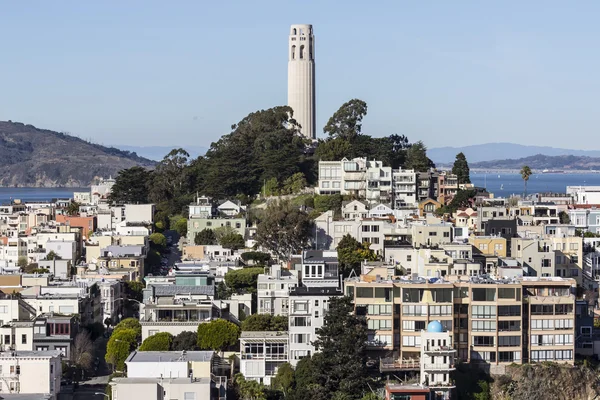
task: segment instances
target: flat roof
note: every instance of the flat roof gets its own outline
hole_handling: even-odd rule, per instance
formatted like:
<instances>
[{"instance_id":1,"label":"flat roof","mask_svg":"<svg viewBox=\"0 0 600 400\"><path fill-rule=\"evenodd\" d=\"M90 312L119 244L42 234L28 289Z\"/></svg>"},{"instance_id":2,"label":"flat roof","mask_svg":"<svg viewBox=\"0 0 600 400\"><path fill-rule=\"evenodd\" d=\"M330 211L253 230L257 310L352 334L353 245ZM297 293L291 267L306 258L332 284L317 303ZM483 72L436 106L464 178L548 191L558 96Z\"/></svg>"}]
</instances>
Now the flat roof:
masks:
<instances>
[{"instance_id":1,"label":"flat roof","mask_svg":"<svg viewBox=\"0 0 600 400\"><path fill-rule=\"evenodd\" d=\"M301 287L295 287L291 289L289 295L292 296L299 296L306 295L317 296L319 295L326 296L343 295L341 288L335 287L307 287L303 286Z\"/></svg>"},{"instance_id":2,"label":"flat roof","mask_svg":"<svg viewBox=\"0 0 600 400\"><path fill-rule=\"evenodd\" d=\"M209 351L189 351L185 352L177 351L146 351L142 352L138 351L133 351L126 360L126 362L175 362L179 361L184 362L190 361L201 362L210 362L215 352Z\"/></svg>"},{"instance_id":3,"label":"flat roof","mask_svg":"<svg viewBox=\"0 0 600 400\"><path fill-rule=\"evenodd\" d=\"M24 351L0 352L0 358L7 358L28 357L46 357L50 358L55 357L60 357L62 353L60 350L48 350L46 351Z\"/></svg>"},{"instance_id":4,"label":"flat roof","mask_svg":"<svg viewBox=\"0 0 600 400\"><path fill-rule=\"evenodd\" d=\"M169 377L161 378L141 378L135 377L131 378L127 377L120 377L118 378L113 378L112 382L120 384L150 384L155 383L166 382L178 384L183 384L188 383L202 385L210 385L212 381L208 378L203 377L199 378L167 378Z\"/></svg>"},{"instance_id":5,"label":"flat roof","mask_svg":"<svg viewBox=\"0 0 600 400\"><path fill-rule=\"evenodd\" d=\"M271 338L275 337L278 338L287 338L288 336L288 332L286 331L242 331L240 337L241 338Z\"/></svg>"}]
</instances>

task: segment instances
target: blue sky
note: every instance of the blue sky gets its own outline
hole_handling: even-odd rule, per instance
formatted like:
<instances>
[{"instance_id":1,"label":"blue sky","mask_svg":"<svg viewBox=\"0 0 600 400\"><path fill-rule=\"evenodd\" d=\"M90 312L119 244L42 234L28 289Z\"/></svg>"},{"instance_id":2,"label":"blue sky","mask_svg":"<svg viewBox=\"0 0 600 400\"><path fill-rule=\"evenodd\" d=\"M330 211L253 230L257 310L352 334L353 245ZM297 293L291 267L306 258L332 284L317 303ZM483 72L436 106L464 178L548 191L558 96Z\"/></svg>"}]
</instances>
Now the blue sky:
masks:
<instances>
[{"instance_id":1,"label":"blue sky","mask_svg":"<svg viewBox=\"0 0 600 400\"><path fill-rule=\"evenodd\" d=\"M44 2L5 1L0 8L0 120L13 120L74 134L103 144L207 146L250 112L287 103L287 36L290 23L313 23L316 40L317 124L319 133L331 114L344 102L354 97L367 101L369 109L362 131L377 137L394 133L406 134L411 141L422 140L430 147L501 141L582 149L600 148L595 141L600 120L598 105L600 60L599 45L599 2L517 1L490 2L312 1L95 1L64 1Z\"/></svg>"}]
</instances>

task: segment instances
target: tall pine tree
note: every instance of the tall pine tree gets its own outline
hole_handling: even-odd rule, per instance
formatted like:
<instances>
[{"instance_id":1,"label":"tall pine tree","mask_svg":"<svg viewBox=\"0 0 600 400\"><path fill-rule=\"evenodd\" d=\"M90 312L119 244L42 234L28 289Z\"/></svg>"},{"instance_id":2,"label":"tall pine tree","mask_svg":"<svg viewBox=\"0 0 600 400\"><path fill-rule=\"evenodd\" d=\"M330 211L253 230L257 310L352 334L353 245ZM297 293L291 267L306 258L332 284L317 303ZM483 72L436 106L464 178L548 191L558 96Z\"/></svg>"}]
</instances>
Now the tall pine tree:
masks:
<instances>
[{"instance_id":1,"label":"tall pine tree","mask_svg":"<svg viewBox=\"0 0 600 400\"><path fill-rule=\"evenodd\" d=\"M461 152L456 155L456 159L452 169L452 173L457 176L459 184L471 183L470 176L470 171L468 163L465 154Z\"/></svg>"}]
</instances>

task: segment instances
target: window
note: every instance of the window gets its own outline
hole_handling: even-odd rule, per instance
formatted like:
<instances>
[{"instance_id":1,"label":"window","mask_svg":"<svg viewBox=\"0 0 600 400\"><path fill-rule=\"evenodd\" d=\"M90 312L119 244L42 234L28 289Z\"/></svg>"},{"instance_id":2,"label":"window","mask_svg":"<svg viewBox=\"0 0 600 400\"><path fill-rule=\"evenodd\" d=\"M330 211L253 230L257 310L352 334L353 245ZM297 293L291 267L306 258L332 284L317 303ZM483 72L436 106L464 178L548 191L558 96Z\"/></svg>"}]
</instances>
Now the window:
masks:
<instances>
[{"instance_id":1,"label":"window","mask_svg":"<svg viewBox=\"0 0 600 400\"><path fill-rule=\"evenodd\" d=\"M498 298L501 299L514 299L516 290L515 288L499 288L498 291Z\"/></svg>"},{"instance_id":2,"label":"window","mask_svg":"<svg viewBox=\"0 0 600 400\"><path fill-rule=\"evenodd\" d=\"M412 260L412 254L411 256L410 254L406 256L406 260L407 262L411 262Z\"/></svg>"},{"instance_id":3,"label":"window","mask_svg":"<svg viewBox=\"0 0 600 400\"><path fill-rule=\"evenodd\" d=\"M550 361L554 360L554 351L552 350L533 350L535 351L531 351L531 360L534 361L543 361L550 360Z\"/></svg>"},{"instance_id":4,"label":"window","mask_svg":"<svg viewBox=\"0 0 600 400\"><path fill-rule=\"evenodd\" d=\"M498 346L501 347L517 347L521 345L521 337L519 336L499 336L498 339Z\"/></svg>"},{"instance_id":5,"label":"window","mask_svg":"<svg viewBox=\"0 0 600 400\"><path fill-rule=\"evenodd\" d=\"M450 236L450 232L443 232L443 237L445 238L449 238Z\"/></svg>"},{"instance_id":6,"label":"window","mask_svg":"<svg viewBox=\"0 0 600 400\"><path fill-rule=\"evenodd\" d=\"M419 336L403 336L402 339L402 345L408 347L417 347L421 346L421 337Z\"/></svg>"},{"instance_id":7,"label":"window","mask_svg":"<svg viewBox=\"0 0 600 400\"><path fill-rule=\"evenodd\" d=\"M291 324L292 326L303 327L310 326L310 320L306 317L293 317L291 320Z\"/></svg>"},{"instance_id":8,"label":"window","mask_svg":"<svg viewBox=\"0 0 600 400\"><path fill-rule=\"evenodd\" d=\"M425 328L425 321L402 321L402 330L405 331L417 331L424 330Z\"/></svg>"},{"instance_id":9,"label":"window","mask_svg":"<svg viewBox=\"0 0 600 400\"><path fill-rule=\"evenodd\" d=\"M429 306L429 315L434 316L441 316L452 315L452 306L448 305L444 306Z\"/></svg>"},{"instance_id":10,"label":"window","mask_svg":"<svg viewBox=\"0 0 600 400\"><path fill-rule=\"evenodd\" d=\"M26 334L22 334L22 344L27 344L27 336Z\"/></svg>"},{"instance_id":11,"label":"window","mask_svg":"<svg viewBox=\"0 0 600 400\"><path fill-rule=\"evenodd\" d=\"M573 344L573 335L566 335L563 334L559 335L554 335L554 344L557 345L569 345Z\"/></svg>"},{"instance_id":12,"label":"window","mask_svg":"<svg viewBox=\"0 0 600 400\"><path fill-rule=\"evenodd\" d=\"M310 342L310 334L293 334L292 337L292 341L293 343L306 344Z\"/></svg>"},{"instance_id":13,"label":"window","mask_svg":"<svg viewBox=\"0 0 600 400\"><path fill-rule=\"evenodd\" d=\"M473 288L472 291L472 300L475 301L495 301L496 299L496 289L494 288Z\"/></svg>"},{"instance_id":14,"label":"window","mask_svg":"<svg viewBox=\"0 0 600 400\"><path fill-rule=\"evenodd\" d=\"M384 320L369 319L368 322L368 329L375 330L391 330L392 328L392 321L388 319Z\"/></svg>"},{"instance_id":15,"label":"window","mask_svg":"<svg viewBox=\"0 0 600 400\"><path fill-rule=\"evenodd\" d=\"M496 331L496 321L472 321L472 331L479 332L492 332Z\"/></svg>"},{"instance_id":16,"label":"window","mask_svg":"<svg viewBox=\"0 0 600 400\"><path fill-rule=\"evenodd\" d=\"M8 306L0 306L0 313L7 313L8 311Z\"/></svg>"},{"instance_id":17,"label":"window","mask_svg":"<svg viewBox=\"0 0 600 400\"><path fill-rule=\"evenodd\" d=\"M392 315L392 305L386 305L382 304L380 305L368 305L367 310L368 315Z\"/></svg>"},{"instance_id":18,"label":"window","mask_svg":"<svg viewBox=\"0 0 600 400\"><path fill-rule=\"evenodd\" d=\"M518 306L498 306L498 315L501 316L520 316L521 314L521 306L516 305Z\"/></svg>"},{"instance_id":19,"label":"window","mask_svg":"<svg viewBox=\"0 0 600 400\"><path fill-rule=\"evenodd\" d=\"M498 355L498 361L501 362L511 362L520 361L521 357L521 352L499 352Z\"/></svg>"},{"instance_id":20,"label":"window","mask_svg":"<svg viewBox=\"0 0 600 400\"><path fill-rule=\"evenodd\" d=\"M196 400L196 393L194 392L184 392L184 400Z\"/></svg>"},{"instance_id":21,"label":"window","mask_svg":"<svg viewBox=\"0 0 600 400\"><path fill-rule=\"evenodd\" d=\"M493 347L494 345L494 336L473 336L473 343L471 343L475 346L482 346Z\"/></svg>"},{"instance_id":22,"label":"window","mask_svg":"<svg viewBox=\"0 0 600 400\"><path fill-rule=\"evenodd\" d=\"M427 314L427 306L415 305L403 305L403 315L408 316L426 316Z\"/></svg>"},{"instance_id":23,"label":"window","mask_svg":"<svg viewBox=\"0 0 600 400\"><path fill-rule=\"evenodd\" d=\"M499 321L498 324L498 331L502 332L507 331L520 331L521 329L521 322L519 321Z\"/></svg>"},{"instance_id":24,"label":"window","mask_svg":"<svg viewBox=\"0 0 600 400\"><path fill-rule=\"evenodd\" d=\"M496 317L496 307L494 306L472 305L472 317L475 318L485 318L487 319Z\"/></svg>"}]
</instances>

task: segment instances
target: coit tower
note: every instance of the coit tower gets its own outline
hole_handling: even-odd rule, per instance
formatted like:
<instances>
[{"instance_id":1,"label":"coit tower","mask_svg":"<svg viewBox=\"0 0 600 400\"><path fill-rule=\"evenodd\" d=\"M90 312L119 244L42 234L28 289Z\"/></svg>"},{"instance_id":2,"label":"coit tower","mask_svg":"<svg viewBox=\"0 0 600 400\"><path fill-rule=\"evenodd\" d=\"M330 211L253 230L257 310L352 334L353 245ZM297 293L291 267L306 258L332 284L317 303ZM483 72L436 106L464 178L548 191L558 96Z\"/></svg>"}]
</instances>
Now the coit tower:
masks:
<instances>
[{"instance_id":1,"label":"coit tower","mask_svg":"<svg viewBox=\"0 0 600 400\"><path fill-rule=\"evenodd\" d=\"M293 117L301 127L301 133L309 139L316 139L315 108L315 70L314 57L315 53L313 32L312 25L301 24L291 26L290 31L288 49L288 104L293 110Z\"/></svg>"}]
</instances>

